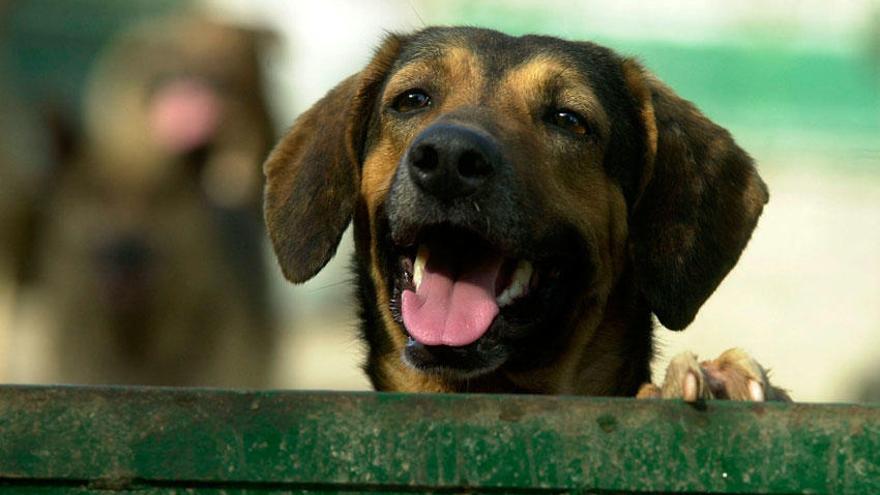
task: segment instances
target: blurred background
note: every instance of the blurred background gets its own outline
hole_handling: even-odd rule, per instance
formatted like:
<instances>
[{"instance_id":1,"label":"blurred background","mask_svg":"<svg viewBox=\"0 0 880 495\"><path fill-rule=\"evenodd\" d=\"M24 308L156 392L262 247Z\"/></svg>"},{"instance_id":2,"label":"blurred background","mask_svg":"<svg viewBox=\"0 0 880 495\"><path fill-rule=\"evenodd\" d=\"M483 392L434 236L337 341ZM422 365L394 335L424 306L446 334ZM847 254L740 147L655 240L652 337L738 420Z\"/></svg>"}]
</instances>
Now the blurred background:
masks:
<instances>
[{"instance_id":1,"label":"blurred background","mask_svg":"<svg viewBox=\"0 0 880 495\"><path fill-rule=\"evenodd\" d=\"M773 380L804 401L880 400L880 233L880 1L724 1L420 0L351 1L217 0L189 3L167 0L0 0L0 382L146 383L365 390L347 264L352 245L347 235L338 256L316 279L296 288L282 281L266 244L259 214L260 164L269 146L292 121L337 82L362 67L385 31L412 31L429 24L466 24L495 28L511 34L538 33L593 40L636 57L735 137L755 157L772 197L741 260L684 333L657 328L658 355L654 370L663 370L669 357L687 349L708 359L733 346L743 347L772 370Z\"/></svg>"}]
</instances>

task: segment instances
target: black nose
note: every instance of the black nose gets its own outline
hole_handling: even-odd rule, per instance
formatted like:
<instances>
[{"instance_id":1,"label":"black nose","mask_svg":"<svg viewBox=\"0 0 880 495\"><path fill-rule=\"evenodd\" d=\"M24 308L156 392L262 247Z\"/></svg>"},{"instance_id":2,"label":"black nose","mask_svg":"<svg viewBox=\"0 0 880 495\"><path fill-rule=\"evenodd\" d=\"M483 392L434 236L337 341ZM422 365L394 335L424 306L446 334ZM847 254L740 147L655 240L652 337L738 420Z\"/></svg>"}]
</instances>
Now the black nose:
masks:
<instances>
[{"instance_id":1,"label":"black nose","mask_svg":"<svg viewBox=\"0 0 880 495\"><path fill-rule=\"evenodd\" d=\"M500 164L500 153L497 145L491 137L475 130L460 126L447 124L438 124L427 129L413 142L407 156L407 164L411 178L421 189L439 199L448 200L473 195L486 185Z\"/></svg>"}]
</instances>

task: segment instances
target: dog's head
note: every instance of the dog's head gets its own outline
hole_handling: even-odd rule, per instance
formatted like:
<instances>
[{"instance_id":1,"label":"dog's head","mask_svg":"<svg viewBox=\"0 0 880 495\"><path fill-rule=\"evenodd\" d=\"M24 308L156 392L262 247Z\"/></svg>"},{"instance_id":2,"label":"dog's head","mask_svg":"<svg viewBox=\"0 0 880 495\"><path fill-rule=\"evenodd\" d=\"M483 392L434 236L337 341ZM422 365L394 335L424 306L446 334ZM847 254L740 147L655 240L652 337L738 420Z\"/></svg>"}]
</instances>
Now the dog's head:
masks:
<instances>
[{"instance_id":1,"label":"dog's head","mask_svg":"<svg viewBox=\"0 0 880 495\"><path fill-rule=\"evenodd\" d=\"M539 36L512 37L493 31L470 28L430 28L410 36L389 36L366 68L341 83L300 117L266 162L265 214L274 247L286 277L300 283L314 276L332 256L343 232L353 215L358 255L375 293L378 314L395 349L416 369L467 377L531 359L564 345L587 311L597 311L624 275L637 289L638 296L669 329L684 329L740 256L768 196L748 156L727 133L633 61L600 46Z\"/></svg>"},{"instance_id":2,"label":"dog's head","mask_svg":"<svg viewBox=\"0 0 880 495\"><path fill-rule=\"evenodd\" d=\"M45 266L38 269L40 279L59 277L65 282L58 290L76 297L70 306L85 315L125 314L124 327L132 320L145 321L145 314L168 316L174 308L192 300L204 304L206 292L221 300L236 298L229 289L218 286L216 273L235 273L251 293L263 285L259 276L250 276L263 263L256 249L241 254L248 246L259 242L261 177L260 164L272 143L273 135L259 83L259 33L187 16L155 19L119 34L102 52L86 85L83 128L78 132L58 118L54 123L56 163L45 185L33 263Z\"/></svg>"}]
</instances>

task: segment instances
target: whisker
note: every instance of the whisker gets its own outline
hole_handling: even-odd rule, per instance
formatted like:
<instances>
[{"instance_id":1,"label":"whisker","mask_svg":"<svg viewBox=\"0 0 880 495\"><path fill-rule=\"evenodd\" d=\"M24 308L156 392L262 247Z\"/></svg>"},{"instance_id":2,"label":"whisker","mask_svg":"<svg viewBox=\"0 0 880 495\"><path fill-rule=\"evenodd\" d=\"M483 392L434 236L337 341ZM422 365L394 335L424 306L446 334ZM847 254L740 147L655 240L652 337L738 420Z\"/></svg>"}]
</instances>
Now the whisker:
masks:
<instances>
[{"instance_id":1,"label":"whisker","mask_svg":"<svg viewBox=\"0 0 880 495\"><path fill-rule=\"evenodd\" d=\"M409 4L410 8L421 23L423 28L427 26L427 25L424 20L419 13L414 4L411 0L407 3Z\"/></svg>"},{"instance_id":2,"label":"whisker","mask_svg":"<svg viewBox=\"0 0 880 495\"><path fill-rule=\"evenodd\" d=\"M345 285L350 285L354 283L354 277L349 277L342 280L326 284L319 287L310 288L310 292L317 292L326 290L334 288Z\"/></svg>"}]
</instances>

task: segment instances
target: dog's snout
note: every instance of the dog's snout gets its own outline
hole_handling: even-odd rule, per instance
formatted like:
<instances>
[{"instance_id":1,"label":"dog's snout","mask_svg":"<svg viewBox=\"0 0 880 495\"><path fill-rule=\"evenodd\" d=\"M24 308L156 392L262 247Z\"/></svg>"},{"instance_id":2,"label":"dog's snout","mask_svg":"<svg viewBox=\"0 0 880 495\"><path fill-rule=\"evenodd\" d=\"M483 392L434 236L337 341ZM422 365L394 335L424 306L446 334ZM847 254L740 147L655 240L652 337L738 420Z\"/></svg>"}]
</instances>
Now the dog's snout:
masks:
<instances>
[{"instance_id":1,"label":"dog's snout","mask_svg":"<svg viewBox=\"0 0 880 495\"><path fill-rule=\"evenodd\" d=\"M451 125L438 125L430 128L421 134L410 148L407 159L411 179L424 191L440 199L448 200L472 195L480 191L493 175L501 163L497 144L490 137L469 128Z\"/></svg>"}]
</instances>

